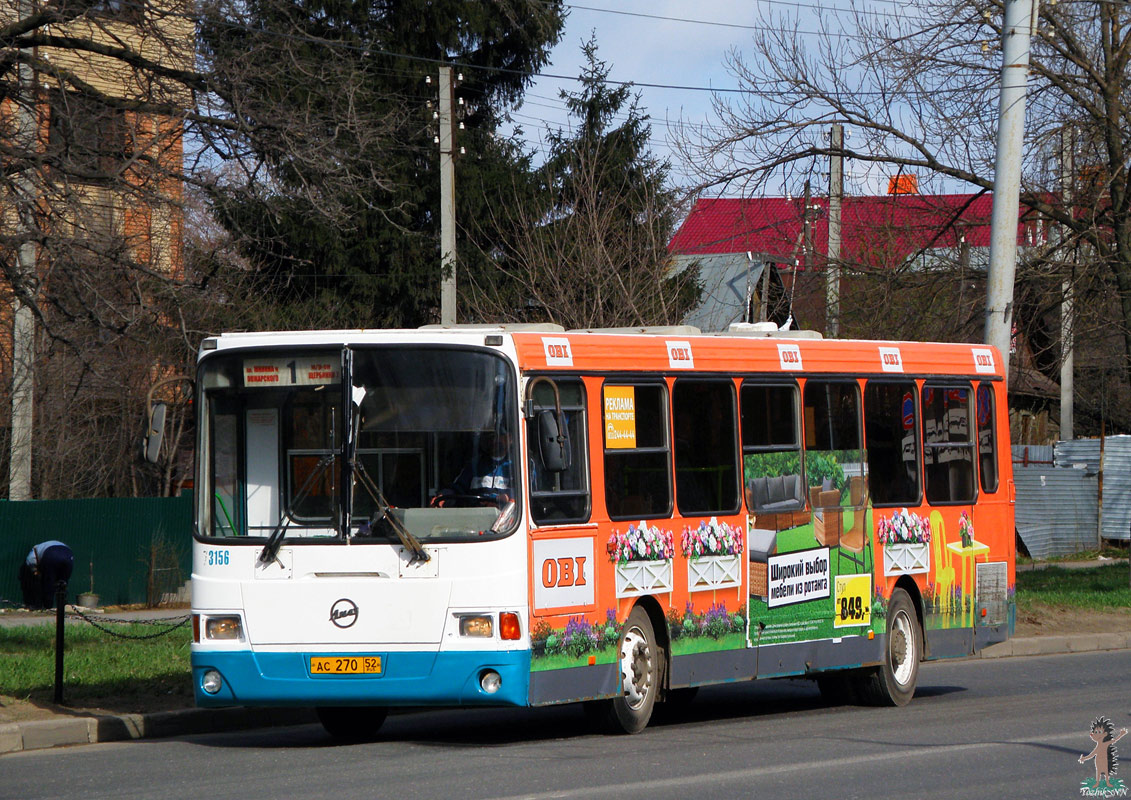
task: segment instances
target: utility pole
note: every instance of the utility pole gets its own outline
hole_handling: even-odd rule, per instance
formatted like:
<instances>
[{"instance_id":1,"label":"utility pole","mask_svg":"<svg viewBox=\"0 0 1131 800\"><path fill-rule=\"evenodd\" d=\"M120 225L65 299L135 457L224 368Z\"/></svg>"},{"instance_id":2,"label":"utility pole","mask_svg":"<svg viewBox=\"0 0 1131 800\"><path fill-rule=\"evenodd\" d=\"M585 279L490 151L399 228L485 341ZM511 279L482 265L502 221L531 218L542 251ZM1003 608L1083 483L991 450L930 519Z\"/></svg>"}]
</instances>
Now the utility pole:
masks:
<instances>
[{"instance_id":1,"label":"utility pole","mask_svg":"<svg viewBox=\"0 0 1131 800\"><path fill-rule=\"evenodd\" d=\"M441 324L452 325L456 323L456 254L454 160L454 128L452 71L450 67L440 66L439 71L439 133L441 197L440 202L441 236Z\"/></svg>"},{"instance_id":2,"label":"utility pole","mask_svg":"<svg viewBox=\"0 0 1131 800\"><path fill-rule=\"evenodd\" d=\"M1061 325L1060 404L1060 440L1070 440L1074 439L1074 339L1073 335L1074 323L1073 293L1074 257L1062 284ZM1062 201L1069 215L1073 213L1074 194L1073 190L1074 174L1074 137L1070 126L1066 126L1061 132L1061 183ZM1068 259L1066 226L1061 226L1060 243Z\"/></svg>"},{"instance_id":3,"label":"utility pole","mask_svg":"<svg viewBox=\"0 0 1131 800\"><path fill-rule=\"evenodd\" d=\"M33 52L25 47L20 52L18 67L19 96L17 100L18 150L22 151L26 161L15 181L15 199L19 232L23 239L16 251L18 282L13 293L11 430L8 498L14 501L31 499L34 380L34 350L35 324L33 312L20 296L21 292L33 296L37 291L36 248L33 240L35 204L35 178L29 174L37 144L35 109L37 90L30 62ZM33 0L21 0L16 7L19 18L24 19L34 13Z\"/></svg>"},{"instance_id":4,"label":"utility pole","mask_svg":"<svg viewBox=\"0 0 1131 800\"><path fill-rule=\"evenodd\" d=\"M827 269L826 276L826 335L832 338L838 335L839 325L840 295L841 208L844 188L843 181L843 145L844 129L842 124L832 124L830 136L831 144L828 235Z\"/></svg>"},{"instance_id":5,"label":"utility pole","mask_svg":"<svg viewBox=\"0 0 1131 800\"><path fill-rule=\"evenodd\" d=\"M1030 51L1031 29L1036 20L1038 0L1006 0L1002 32L1002 62L991 231L990 261L987 278L987 299L985 313L985 342L998 348L1004 363L1004 372L1008 381L1009 349L1012 329L1013 291L1016 265L1021 156L1024 133L1025 100Z\"/></svg>"}]
</instances>

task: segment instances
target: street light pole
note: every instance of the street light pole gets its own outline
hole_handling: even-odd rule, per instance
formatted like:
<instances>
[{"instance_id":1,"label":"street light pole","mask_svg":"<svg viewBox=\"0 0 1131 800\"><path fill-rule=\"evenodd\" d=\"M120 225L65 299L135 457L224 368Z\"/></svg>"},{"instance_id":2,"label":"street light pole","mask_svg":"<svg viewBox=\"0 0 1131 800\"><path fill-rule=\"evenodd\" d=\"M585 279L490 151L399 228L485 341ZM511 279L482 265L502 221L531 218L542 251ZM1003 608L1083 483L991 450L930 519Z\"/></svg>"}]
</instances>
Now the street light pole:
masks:
<instances>
[{"instance_id":1,"label":"street light pole","mask_svg":"<svg viewBox=\"0 0 1131 800\"><path fill-rule=\"evenodd\" d=\"M991 230L990 260L987 278L987 299L985 313L985 342L997 347L1004 362L1005 374L1008 381L1009 348L1012 329L1013 291L1016 265L1021 159L1024 134L1025 100L1030 51L1031 29L1036 20L1038 0L1006 0L1002 32L1002 62Z\"/></svg>"},{"instance_id":2,"label":"street light pole","mask_svg":"<svg viewBox=\"0 0 1131 800\"><path fill-rule=\"evenodd\" d=\"M456 249L454 167L454 126L452 72L451 67L441 66L439 70L439 132L441 192L440 201L441 243L441 324L453 326L456 322Z\"/></svg>"}]
</instances>

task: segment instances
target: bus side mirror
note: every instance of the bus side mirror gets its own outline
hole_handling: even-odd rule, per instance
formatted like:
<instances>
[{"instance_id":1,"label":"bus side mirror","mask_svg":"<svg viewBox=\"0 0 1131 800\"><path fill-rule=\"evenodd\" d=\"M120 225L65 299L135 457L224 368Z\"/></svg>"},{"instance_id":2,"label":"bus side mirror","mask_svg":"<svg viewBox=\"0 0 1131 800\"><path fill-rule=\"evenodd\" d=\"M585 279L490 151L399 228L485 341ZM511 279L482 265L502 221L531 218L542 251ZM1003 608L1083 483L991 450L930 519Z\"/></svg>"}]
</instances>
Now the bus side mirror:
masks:
<instances>
[{"instance_id":1,"label":"bus side mirror","mask_svg":"<svg viewBox=\"0 0 1131 800\"><path fill-rule=\"evenodd\" d=\"M153 405L150 411L149 416L147 435L144 445L144 459L150 463L157 463L163 440L167 407L165 403L160 402Z\"/></svg>"},{"instance_id":2,"label":"bus side mirror","mask_svg":"<svg viewBox=\"0 0 1131 800\"><path fill-rule=\"evenodd\" d=\"M564 472L570 468L571 454L568 437L565 432L565 428L558 416L552 411L544 410L537 413L539 453L542 464L547 471L554 472Z\"/></svg>"}]
</instances>

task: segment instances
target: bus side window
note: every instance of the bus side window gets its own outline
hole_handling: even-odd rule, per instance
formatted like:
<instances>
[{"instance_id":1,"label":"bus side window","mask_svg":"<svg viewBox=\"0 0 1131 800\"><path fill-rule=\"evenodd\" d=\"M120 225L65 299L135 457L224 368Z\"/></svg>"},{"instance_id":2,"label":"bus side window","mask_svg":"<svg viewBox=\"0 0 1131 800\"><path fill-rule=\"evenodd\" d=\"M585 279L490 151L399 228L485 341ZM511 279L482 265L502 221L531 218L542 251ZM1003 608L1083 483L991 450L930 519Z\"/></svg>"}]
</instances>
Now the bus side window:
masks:
<instances>
[{"instance_id":1,"label":"bus side window","mask_svg":"<svg viewBox=\"0 0 1131 800\"><path fill-rule=\"evenodd\" d=\"M972 503L977 495L974 473L974 444L971 437L970 417L971 391L968 385L925 384L922 391L923 445L926 495L929 504Z\"/></svg>"},{"instance_id":2,"label":"bus side window","mask_svg":"<svg viewBox=\"0 0 1131 800\"><path fill-rule=\"evenodd\" d=\"M554 524L588 521L590 506L585 388L579 379L555 379L559 396L569 452L568 467L562 471L551 471L544 468L539 455L539 416L542 411L557 412L552 385L542 381L532 389L532 415L527 420L527 446L532 520L540 524Z\"/></svg>"},{"instance_id":3,"label":"bus side window","mask_svg":"<svg viewBox=\"0 0 1131 800\"><path fill-rule=\"evenodd\" d=\"M669 457L666 385L660 384L615 385L607 382L603 387L603 417L606 508L611 519L667 517L671 511L671 471Z\"/></svg>"},{"instance_id":4,"label":"bus side window","mask_svg":"<svg viewBox=\"0 0 1131 800\"><path fill-rule=\"evenodd\" d=\"M989 493L996 492L998 487L997 460L997 449L995 431L995 423L996 419L992 384L982 382L978 386L976 399L978 447L980 472L980 483L982 491Z\"/></svg>"},{"instance_id":5,"label":"bus side window","mask_svg":"<svg viewBox=\"0 0 1131 800\"><path fill-rule=\"evenodd\" d=\"M867 382L864 399L865 429L867 448L868 477L873 503L877 505L911 506L920 504L920 491L917 392L914 382L872 381Z\"/></svg>"},{"instance_id":6,"label":"bus side window","mask_svg":"<svg viewBox=\"0 0 1131 800\"><path fill-rule=\"evenodd\" d=\"M730 381L706 381L678 380L675 384L672 397L676 483L676 497L680 513L684 515L723 513L735 513L738 509L738 475L734 388Z\"/></svg>"},{"instance_id":7,"label":"bus side window","mask_svg":"<svg viewBox=\"0 0 1131 800\"><path fill-rule=\"evenodd\" d=\"M210 407L211 416L209 422L210 447L214 455L210 465L211 486L206 488L212 499L208 514L210 524L204 534L218 536L233 536L245 533L242 523L243 504L240 499L243 493L239 476L239 450L240 438L239 421L235 413L221 413L219 409L226 403L214 402Z\"/></svg>"},{"instance_id":8,"label":"bus side window","mask_svg":"<svg viewBox=\"0 0 1131 800\"><path fill-rule=\"evenodd\" d=\"M801 467L801 452L797 388L793 385L761 385L746 381L741 387L741 424L745 490L748 508L752 513L773 514L798 510L804 507L806 494ZM776 527L767 523L762 527Z\"/></svg>"},{"instance_id":9,"label":"bus side window","mask_svg":"<svg viewBox=\"0 0 1131 800\"><path fill-rule=\"evenodd\" d=\"M809 379L804 388L805 469L811 505L816 509L846 506L859 507L864 504L866 495L863 469L864 455L861 440L861 410L858 384L854 381L827 381Z\"/></svg>"}]
</instances>

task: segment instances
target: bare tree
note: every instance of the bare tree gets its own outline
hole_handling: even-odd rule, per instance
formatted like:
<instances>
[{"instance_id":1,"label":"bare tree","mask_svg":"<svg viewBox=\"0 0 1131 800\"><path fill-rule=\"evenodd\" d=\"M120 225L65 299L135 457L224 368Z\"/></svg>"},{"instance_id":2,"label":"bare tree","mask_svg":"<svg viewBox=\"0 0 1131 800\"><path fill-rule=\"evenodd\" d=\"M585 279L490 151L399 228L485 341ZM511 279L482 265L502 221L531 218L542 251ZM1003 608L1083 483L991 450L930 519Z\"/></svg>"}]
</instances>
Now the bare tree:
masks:
<instances>
[{"instance_id":1,"label":"bare tree","mask_svg":"<svg viewBox=\"0 0 1131 800\"><path fill-rule=\"evenodd\" d=\"M658 202L656 196L636 197L633 212L637 224L624 225L624 197L613 197L602 190L600 157L585 153L574 161L572 177L577 207L552 219L531 205L513 204L508 224L493 219L494 224L513 230L512 238L498 248L482 271L468 275L466 297L477 319L505 322L555 322L567 328L628 327L678 323L697 297L694 271L671 277L671 262L667 249L671 226L660 221L672 213L665 201Z\"/></svg>"},{"instance_id":2,"label":"bare tree","mask_svg":"<svg viewBox=\"0 0 1131 800\"><path fill-rule=\"evenodd\" d=\"M0 89L4 105L0 120L0 203L9 222L0 238L0 268L7 283L53 336L56 332L47 309L58 309L67 320L83 316L99 327L122 332L135 321L91 286L103 277L90 260L121 266L134 279L179 280L179 224L184 185L249 193L271 193L284 173L291 193L305 194L312 209L348 227L343 202L367 201L384 185L384 164L368 156L415 109L373 90L349 49L315 39L288 19L289 2L274 0L273 28L249 25L245 3L219 0L197 7L175 0L136 0L127 4L81 0L9 0L8 14L0 16ZM23 275L13 255L28 241L36 245L39 276ZM301 102L276 95L287 77L303 76ZM19 126L27 119L34 121L30 134ZM209 45L197 52L197 38Z\"/></svg>"},{"instance_id":3,"label":"bare tree","mask_svg":"<svg viewBox=\"0 0 1131 800\"><path fill-rule=\"evenodd\" d=\"M387 163L370 156L409 120L421 128L404 99L375 89L349 47L313 36L291 17L291 2L271 0L255 4L260 17L250 25L249 5L238 0L212 0L200 6L177 0L10 0L0 8L0 242L0 316L9 326L13 301L33 315L37 330L18 356L8 336L0 336L0 363L8 390L16 364L34 363L36 497L169 493L179 479L172 459L159 474L136 463L146 390L153 381L188 369L200 337L212 322L229 321L225 327L252 324L267 304L247 273L202 262L198 249L190 267L184 255L185 189L211 196L270 196L285 178L290 195L303 197L310 211L341 231L350 230L352 209L368 207L387 185ZM278 96L296 76L302 76L301 98ZM11 406L4 403L0 425Z\"/></svg>"}]
</instances>

